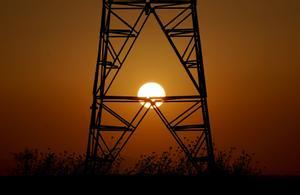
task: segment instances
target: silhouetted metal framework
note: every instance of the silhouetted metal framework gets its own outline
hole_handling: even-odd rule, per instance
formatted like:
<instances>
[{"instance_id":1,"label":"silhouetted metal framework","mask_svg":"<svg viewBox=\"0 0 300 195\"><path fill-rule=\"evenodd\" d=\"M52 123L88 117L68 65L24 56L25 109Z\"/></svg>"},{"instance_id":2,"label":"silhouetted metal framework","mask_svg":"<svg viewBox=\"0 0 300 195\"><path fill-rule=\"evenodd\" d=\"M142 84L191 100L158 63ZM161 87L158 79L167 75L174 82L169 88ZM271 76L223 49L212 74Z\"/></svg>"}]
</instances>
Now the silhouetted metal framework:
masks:
<instances>
[{"instance_id":1,"label":"silhouetted metal framework","mask_svg":"<svg viewBox=\"0 0 300 195\"><path fill-rule=\"evenodd\" d=\"M110 103L135 103L140 104L141 101L150 102L153 108L187 157L197 170L205 163L211 169L214 164L214 157L207 102L207 96L200 39L196 4L196 0L103 0L102 16L98 58L97 60L93 92L93 99L87 151L86 157L89 169L92 170L101 162L113 163L132 136L150 109L142 105L134 117L129 121L125 119L106 104ZM162 98L154 98L149 99L131 96L111 96L107 95L112 84L115 80L125 61L132 49L150 15L154 16L177 56L197 91L199 95L187 96L169 96ZM154 103L162 100L164 104L171 103L193 102L192 106L183 112L173 120L169 120ZM196 132L200 134L192 148L187 146L183 139L179 136L181 132ZM201 112L203 122L201 124L181 125L185 120L195 112ZM115 126L104 124L102 117L103 111L106 111L122 123L122 126ZM101 135L105 132L118 132L122 133L112 147L108 147L107 140ZM128 13L134 10L139 12L134 24L130 24L117 12L126 10ZM175 17L167 21L163 21L159 12L165 10L172 10L177 12ZM182 39L188 40L188 44L183 52L179 50L175 40ZM124 27L115 29L111 27L111 17L116 18ZM180 27L187 20L192 21L189 27ZM115 40L122 46L117 49L114 44ZM196 70L197 76L192 75L192 70Z\"/></svg>"}]
</instances>

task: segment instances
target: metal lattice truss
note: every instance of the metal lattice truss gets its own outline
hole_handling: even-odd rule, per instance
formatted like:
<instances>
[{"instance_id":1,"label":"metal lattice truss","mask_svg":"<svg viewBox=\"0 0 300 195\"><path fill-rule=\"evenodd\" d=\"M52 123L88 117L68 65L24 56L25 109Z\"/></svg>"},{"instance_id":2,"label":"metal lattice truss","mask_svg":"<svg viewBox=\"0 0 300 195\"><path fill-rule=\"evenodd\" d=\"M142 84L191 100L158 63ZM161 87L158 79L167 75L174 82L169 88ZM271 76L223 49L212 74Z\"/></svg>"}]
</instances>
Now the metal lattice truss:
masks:
<instances>
[{"instance_id":1,"label":"metal lattice truss","mask_svg":"<svg viewBox=\"0 0 300 195\"><path fill-rule=\"evenodd\" d=\"M112 162L116 159L151 108L141 105L140 108L131 120L126 119L119 114L108 105L112 103L135 103L140 104L141 101L145 103L149 102L164 124L183 151L196 168L204 163L210 165L214 162L212 142L206 98L207 100L201 47L196 6L196 0L105 0L103 4L99 51L96 69L93 93L94 97L93 102L88 145L87 152L87 159L90 164L95 166L99 160L105 160ZM114 96L108 95L111 87L117 77L150 15L154 16L177 56L180 62L193 84L196 90L198 95L188 96L169 96L162 98L143 98L132 96ZM168 119L161 109L157 107L155 103L160 101L166 103L191 103L192 105L173 119ZM186 133L192 132L198 134L196 140L192 146L188 146L179 134L183 132ZM106 112L123 124L117 126L104 124L102 118L103 112ZM183 124L184 121L196 112L200 112L202 116L201 123L197 124ZM103 133L109 133L118 132L122 135L109 147L108 141L104 138ZM135 13L130 22L120 14L125 11ZM172 18L164 19L164 12L170 10L176 13ZM177 44L183 39L186 45L183 49L181 44Z\"/></svg>"}]
</instances>

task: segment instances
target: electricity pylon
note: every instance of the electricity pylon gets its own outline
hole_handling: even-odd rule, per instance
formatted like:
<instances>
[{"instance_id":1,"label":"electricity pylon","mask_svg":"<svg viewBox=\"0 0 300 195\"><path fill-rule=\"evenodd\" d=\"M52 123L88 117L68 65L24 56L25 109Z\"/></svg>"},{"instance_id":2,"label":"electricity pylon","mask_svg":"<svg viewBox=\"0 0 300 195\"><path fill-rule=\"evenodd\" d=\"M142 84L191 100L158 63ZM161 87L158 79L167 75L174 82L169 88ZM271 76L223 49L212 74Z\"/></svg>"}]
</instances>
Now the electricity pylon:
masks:
<instances>
[{"instance_id":1,"label":"electricity pylon","mask_svg":"<svg viewBox=\"0 0 300 195\"><path fill-rule=\"evenodd\" d=\"M198 20L196 3L196 0L103 0L102 14L99 47L95 76L93 92L93 102L91 108L91 116L86 157L88 169L92 171L98 166L103 166L103 162L110 164L114 162L130 139L151 108L141 105L140 108L131 120L127 120L110 107L107 103L120 103L118 104L133 103L140 104L140 102L151 103L153 109L158 115L188 159L198 171L205 165L210 171L214 166L214 156L212 140L207 103L207 95L204 72ZM197 91L197 95L168 96L161 98L144 98L132 96L115 96L107 95L110 89L117 76L133 47L148 19L152 15L153 15L174 51L189 78ZM162 101L166 104L169 103L180 103L187 102L194 104L184 111L173 120L168 119L158 106L154 103ZM199 133L193 145L188 145L179 134L184 133ZM120 132L121 136L115 140L111 147L107 145L109 141L104 138L103 133ZM104 112L108 113L117 120L123 125L112 125L106 124L102 119ZM197 111L201 114L200 122L196 124L183 124L184 121ZM130 22L121 16L124 11L128 13L134 12L138 13L136 17L132 17ZM164 19L164 14L171 15L165 12L168 11L177 12L171 19ZM184 49L180 49L177 40L184 40L187 44ZM118 27L113 27L114 22L120 24Z\"/></svg>"}]
</instances>

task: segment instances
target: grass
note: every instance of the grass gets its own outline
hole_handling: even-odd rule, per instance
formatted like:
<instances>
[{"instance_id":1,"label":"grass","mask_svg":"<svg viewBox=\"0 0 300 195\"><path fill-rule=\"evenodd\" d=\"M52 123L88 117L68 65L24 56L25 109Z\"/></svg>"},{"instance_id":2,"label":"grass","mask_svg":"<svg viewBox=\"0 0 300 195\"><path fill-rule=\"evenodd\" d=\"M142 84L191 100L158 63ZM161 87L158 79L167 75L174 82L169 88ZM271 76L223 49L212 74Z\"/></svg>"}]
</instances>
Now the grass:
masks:
<instances>
[{"instance_id":1,"label":"grass","mask_svg":"<svg viewBox=\"0 0 300 195\"><path fill-rule=\"evenodd\" d=\"M45 152L40 152L36 149L26 149L23 151L13 154L15 164L13 169L11 171L11 175L18 176L78 176L85 175L85 155L74 153L70 153L66 152L57 154L49 149ZM196 176L199 174L187 159L179 156L178 149L174 151L171 147L169 150L160 154L154 153L146 155L142 155L136 164L131 168L123 170L120 165L125 160L120 157L113 164L108 170L104 163L98 165L93 173L100 176L106 175L155 176ZM228 151L216 151L215 154L216 166L215 175L222 176L257 176L261 174L261 170L257 163L254 163L254 154L249 154L244 151L236 155L236 150L233 148ZM207 172L206 167L202 166L201 171L203 174Z\"/></svg>"}]
</instances>

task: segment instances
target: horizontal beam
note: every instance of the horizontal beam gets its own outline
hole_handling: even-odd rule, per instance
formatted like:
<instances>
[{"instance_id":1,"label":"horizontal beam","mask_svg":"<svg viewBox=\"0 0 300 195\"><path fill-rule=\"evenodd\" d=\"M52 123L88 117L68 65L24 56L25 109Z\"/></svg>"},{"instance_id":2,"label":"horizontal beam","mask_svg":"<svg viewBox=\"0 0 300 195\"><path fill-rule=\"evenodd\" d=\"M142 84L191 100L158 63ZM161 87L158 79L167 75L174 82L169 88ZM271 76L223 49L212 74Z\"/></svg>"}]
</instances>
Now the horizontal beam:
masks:
<instances>
[{"instance_id":1,"label":"horizontal beam","mask_svg":"<svg viewBox=\"0 0 300 195\"><path fill-rule=\"evenodd\" d=\"M109 3L123 3L121 4L126 3L148 3L146 2L151 3L161 4L172 3L189 3L193 1L194 0L108 0Z\"/></svg>"},{"instance_id":2,"label":"horizontal beam","mask_svg":"<svg viewBox=\"0 0 300 195\"><path fill-rule=\"evenodd\" d=\"M105 102L122 102L126 101L131 102L171 102L175 101L192 102L200 102L202 98L202 97L198 95L199 96L175 96L157 97L153 97L149 98L133 96L105 96L101 98L100 96L97 96L97 99L101 99Z\"/></svg>"},{"instance_id":3,"label":"horizontal beam","mask_svg":"<svg viewBox=\"0 0 300 195\"><path fill-rule=\"evenodd\" d=\"M196 125L187 125L179 126L175 126L173 130L176 131L201 131L205 130L206 126L203 124L200 124Z\"/></svg>"}]
</instances>

